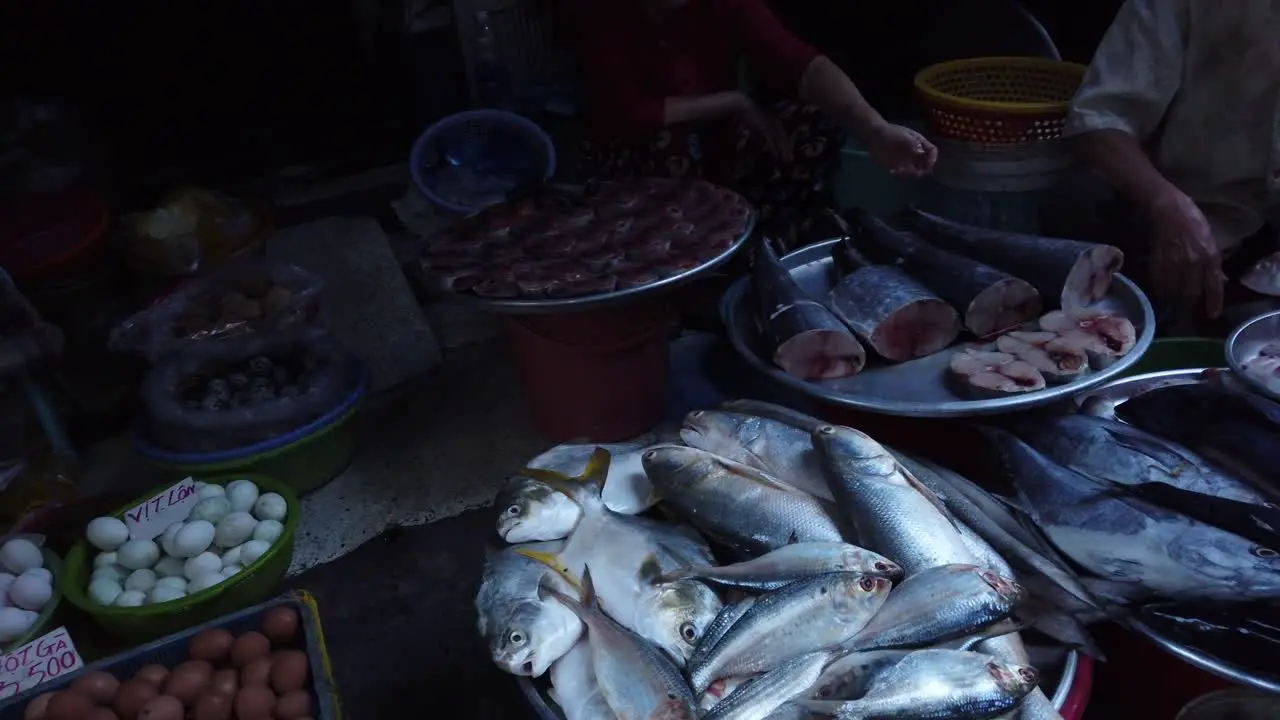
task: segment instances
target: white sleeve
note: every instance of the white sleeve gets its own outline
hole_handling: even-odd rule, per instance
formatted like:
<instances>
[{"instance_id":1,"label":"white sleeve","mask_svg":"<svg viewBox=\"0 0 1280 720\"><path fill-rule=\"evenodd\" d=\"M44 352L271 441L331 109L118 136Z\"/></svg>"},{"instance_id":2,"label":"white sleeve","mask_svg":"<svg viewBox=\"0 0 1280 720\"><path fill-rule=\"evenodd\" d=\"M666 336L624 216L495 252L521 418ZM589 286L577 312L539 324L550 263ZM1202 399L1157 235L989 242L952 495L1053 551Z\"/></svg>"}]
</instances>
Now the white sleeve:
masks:
<instances>
[{"instance_id":1,"label":"white sleeve","mask_svg":"<svg viewBox=\"0 0 1280 720\"><path fill-rule=\"evenodd\" d=\"M1063 135L1070 136L1104 129L1121 130L1143 141L1157 128L1181 83L1187 35L1188 0L1126 0L1104 36L1071 106Z\"/></svg>"}]
</instances>

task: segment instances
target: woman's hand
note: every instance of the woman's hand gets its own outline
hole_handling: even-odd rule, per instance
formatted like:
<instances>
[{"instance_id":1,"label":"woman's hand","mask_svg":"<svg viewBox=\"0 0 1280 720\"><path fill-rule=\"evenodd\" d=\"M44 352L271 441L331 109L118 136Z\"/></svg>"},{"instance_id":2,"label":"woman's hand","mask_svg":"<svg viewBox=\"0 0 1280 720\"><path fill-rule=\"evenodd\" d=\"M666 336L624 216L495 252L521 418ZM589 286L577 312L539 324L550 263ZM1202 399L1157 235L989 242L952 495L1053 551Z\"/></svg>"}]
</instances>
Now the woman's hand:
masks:
<instances>
[{"instance_id":1,"label":"woman's hand","mask_svg":"<svg viewBox=\"0 0 1280 720\"><path fill-rule=\"evenodd\" d=\"M890 124L885 124L870 131L867 145L870 156L892 174L913 177L921 177L932 172L937 159L938 149L919 133L903 126Z\"/></svg>"},{"instance_id":2,"label":"woman's hand","mask_svg":"<svg viewBox=\"0 0 1280 720\"><path fill-rule=\"evenodd\" d=\"M1148 209L1153 231L1149 283L1157 304L1177 306L1192 313L1202 312L1210 319L1218 318L1223 308L1224 280L1221 255L1209 224L1202 212L1188 196L1174 188L1154 199Z\"/></svg>"},{"instance_id":3,"label":"woman's hand","mask_svg":"<svg viewBox=\"0 0 1280 720\"><path fill-rule=\"evenodd\" d=\"M750 131L761 138L770 154L776 159L783 162L790 162L793 158L793 151L791 139L785 128L777 116L760 106L743 92L740 96L738 117Z\"/></svg>"}]
</instances>

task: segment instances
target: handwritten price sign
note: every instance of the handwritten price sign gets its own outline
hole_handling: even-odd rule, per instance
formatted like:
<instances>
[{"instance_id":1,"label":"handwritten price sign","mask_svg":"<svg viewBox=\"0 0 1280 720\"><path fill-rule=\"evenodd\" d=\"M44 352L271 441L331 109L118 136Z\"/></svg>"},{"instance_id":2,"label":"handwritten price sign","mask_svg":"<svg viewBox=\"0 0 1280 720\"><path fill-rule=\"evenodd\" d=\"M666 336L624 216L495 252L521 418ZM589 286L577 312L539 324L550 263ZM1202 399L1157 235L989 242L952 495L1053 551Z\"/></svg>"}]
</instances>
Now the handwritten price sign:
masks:
<instances>
[{"instance_id":1,"label":"handwritten price sign","mask_svg":"<svg viewBox=\"0 0 1280 720\"><path fill-rule=\"evenodd\" d=\"M5 699L27 691L45 682L75 671L83 667L83 662L65 628L60 627L0 658L0 699Z\"/></svg>"},{"instance_id":2,"label":"handwritten price sign","mask_svg":"<svg viewBox=\"0 0 1280 720\"><path fill-rule=\"evenodd\" d=\"M189 477L129 510L125 514L124 521L129 530L130 538L136 540L150 540L161 535L166 528L175 523L186 519L192 507L198 500L193 478Z\"/></svg>"}]
</instances>

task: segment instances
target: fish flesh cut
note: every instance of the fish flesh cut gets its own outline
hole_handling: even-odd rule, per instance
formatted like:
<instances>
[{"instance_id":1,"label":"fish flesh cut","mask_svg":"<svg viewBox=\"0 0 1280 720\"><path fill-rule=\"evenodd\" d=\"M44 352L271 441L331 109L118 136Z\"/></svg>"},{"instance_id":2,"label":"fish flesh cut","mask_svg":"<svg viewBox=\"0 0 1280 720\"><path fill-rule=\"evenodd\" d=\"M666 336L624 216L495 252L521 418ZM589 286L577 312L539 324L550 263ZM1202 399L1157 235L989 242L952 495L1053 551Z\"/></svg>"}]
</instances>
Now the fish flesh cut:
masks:
<instances>
[{"instance_id":1,"label":"fish flesh cut","mask_svg":"<svg viewBox=\"0 0 1280 720\"><path fill-rule=\"evenodd\" d=\"M962 326L959 315L953 307L897 266L869 264L846 239L832 248L836 265L844 274L830 292L829 301L832 310L864 341L880 356L892 362L903 362L936 353L947 347L959 336Z\"/></svg>"},{"instance_id":2,"label":"fish flesh cut","mask_svg":"<svg viewBox=\"0 0 1280 720\"><path fill-rule=\"evenodd\" d=\"M971 348L957 350L950 360L949 369L961 396L980 398L1004 397L1045 389L1046 379L1035 366L1008 353L984 351Z\"/></svg>"},{"instance_id":3,"label":"fish flesh cut","mask_svg":"<svg viewBox=\"0 0 1280 720\"><path fill-rule=\"evenodd\" d=\"M996 341L997 350L1029 364L1039 371L1047 382L1056 383L1070 382L1084 374L1089 368L1088 356L1083 348L1053 332L1039 331L1013 331L1000 336Z\"/></svg>"},{"instance_id":4,"label":"fish flesh cut","mask_svg":"<svg viewBox=\"0 0 1280 720\"><path fill-rule=\"evenodd\" d=\"M1029 282L1037 288L1043 297L1058 301L1063 309L1074 309L1088 306L1106 297L1115 274L1120 271L1124 259L1123 252L1114 246L1000 231L958 223L911 207L894 218L895 223L919 233L929 242L943 249L962 254L1010 273Z\"/></svg>"},{"instance_id":5,"label":"fish flesh cut","mask_svg":"<svg viewBox=\"0 0 1280 720\"><path fill-rule=\"evenodd\" d=\"M1118 314L1095 309L1082 308L1049 312L1037 322L1041 330L1057 333L1062 340L1083 350L1088 357L1091 365L1096 369L1103 369L1131 351L1136 341L1136 331L1132 322Z\"/></svg>"},{"instance_id":6,"label":"fish flesh cut","mask_svg":"<svg viewBox=\"0 0 1280 720\"><path fill-rule=\"evenodd\" d=\"M757 305L759 329L768 347L773 362L786 373L803 380L823 380L850 376L860 372L866 362L865 350L854 336L827 307L809 297L795 282L767 242L761 242L757 249L753 265L753 290Z\"/></svg>"},{"instance_id":7,"label":"fish flesh cut","mask_svg":"<svg viewBox=\"0 0 1280 720\"><path fill-rule=\"evenodd\" d=\"M962 313L964 326L976 336L983 337L1019 326L1039 316L1043 309L1039 292L1028 282L997 269L964 256L933 247L911 232L898 230L865 212L858 212L855 218L856 245L872 261L897 265Z\"/></svg>"}]
</instances>

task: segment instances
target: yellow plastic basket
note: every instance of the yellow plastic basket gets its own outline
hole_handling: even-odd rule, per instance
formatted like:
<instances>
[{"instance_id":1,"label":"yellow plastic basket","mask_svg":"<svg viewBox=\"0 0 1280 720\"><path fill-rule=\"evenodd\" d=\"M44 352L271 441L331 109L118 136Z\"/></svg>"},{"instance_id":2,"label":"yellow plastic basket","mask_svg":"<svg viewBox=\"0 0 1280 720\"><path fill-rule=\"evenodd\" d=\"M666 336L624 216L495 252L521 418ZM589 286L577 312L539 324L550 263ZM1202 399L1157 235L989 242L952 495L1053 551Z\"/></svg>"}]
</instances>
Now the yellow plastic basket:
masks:
<instances>
[{"instance_id":1,"label":"yellow plastic basket","mask_svg":"<svg viewBox=\"0 0 1280 720\"><path fill-rule=\"evenodd\" d=\"M925 68L915 75L914 86L925 108L930 131L938 136L970 142L998 144L1023 143L1060 138L1070 102L1081 82L1087 68L1079 64L1032 57L983 57L945 62Z\"/></svg>"}]
</instances>

